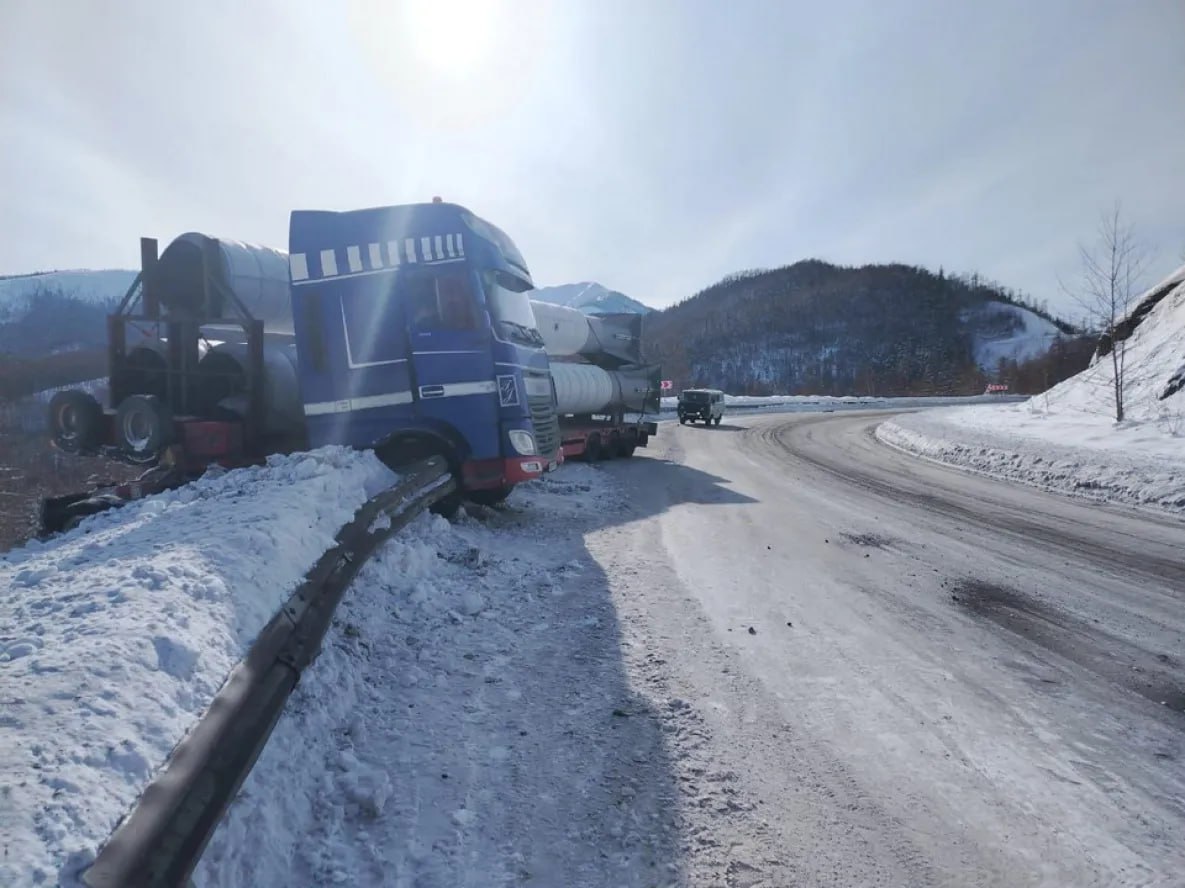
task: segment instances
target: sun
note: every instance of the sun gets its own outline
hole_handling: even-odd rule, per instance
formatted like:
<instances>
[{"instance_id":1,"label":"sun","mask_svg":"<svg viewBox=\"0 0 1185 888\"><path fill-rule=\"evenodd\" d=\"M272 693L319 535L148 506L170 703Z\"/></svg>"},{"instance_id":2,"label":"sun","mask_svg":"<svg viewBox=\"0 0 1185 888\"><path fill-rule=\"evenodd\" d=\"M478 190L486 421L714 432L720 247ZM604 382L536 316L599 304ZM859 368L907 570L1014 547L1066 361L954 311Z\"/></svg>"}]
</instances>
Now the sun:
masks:
<instances>
[{"instance_id":1,"label":"sun","mask_svg":"<svg viewBox=\"0 0 1185 888\"><path fill-rule=\"evenodd\" d=\"M388 96L393 110L435 130L475 129L502 118L527 95L538 73L539 55L537 43L548 24L547 3L524 0L350 0L349 27L354 44L351 49L366 68L372 82Z\"/></svg>"},{"instance_id":2,"label":"sun","mask_svg":"<svg viewBox=\"0 0 1185 888\"><path fill-rule=\"evenodd\" d=\"M470 82L495 66L499 45L503 40L504 4L498 0L412 0L401 5L398 17L402 40L418 65L440 78L448 80ZM508 52L511 48L503 45L502 52Z\"/></svg>"}]
</instances>

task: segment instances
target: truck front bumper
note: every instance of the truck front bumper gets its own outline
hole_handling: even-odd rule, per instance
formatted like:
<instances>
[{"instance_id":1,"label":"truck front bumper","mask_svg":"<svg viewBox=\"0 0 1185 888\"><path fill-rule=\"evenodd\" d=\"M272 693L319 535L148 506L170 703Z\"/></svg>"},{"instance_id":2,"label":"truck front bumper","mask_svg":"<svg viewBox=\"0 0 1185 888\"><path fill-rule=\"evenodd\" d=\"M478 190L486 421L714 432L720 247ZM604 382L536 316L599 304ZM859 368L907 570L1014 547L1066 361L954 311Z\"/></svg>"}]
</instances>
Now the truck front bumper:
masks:
<instances>
[{"instance_id":1,"label":"truck front bumper","mask_svg":"<svg viewBox=\"0 0 1185 888\"><path fill-rule=\"evenodd\" d=\"M487 460L472 460L463 464L462 475L465 488L471 490L496 488L510 486L536 479L548 472L553 471L563 462L562 450L548 457L540 455L511 457L511 458Z\"/></svg>"}]
</instances>

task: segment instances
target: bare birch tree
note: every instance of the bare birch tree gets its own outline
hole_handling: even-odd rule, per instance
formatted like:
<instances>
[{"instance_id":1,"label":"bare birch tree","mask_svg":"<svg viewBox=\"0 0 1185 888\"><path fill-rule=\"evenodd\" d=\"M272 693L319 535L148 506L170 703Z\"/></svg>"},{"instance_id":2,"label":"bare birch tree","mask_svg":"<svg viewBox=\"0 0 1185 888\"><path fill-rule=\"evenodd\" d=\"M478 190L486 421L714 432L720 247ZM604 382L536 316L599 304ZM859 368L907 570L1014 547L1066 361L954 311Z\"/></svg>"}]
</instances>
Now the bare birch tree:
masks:
<instances>
[{"instance_id":1,"label":"bare birch tree","mask_svg":"<svg viewBox=\"0 0 1185 888\"><path fill-rule=\"evenodd\" d=\"M1147 250L1137 239L1131 226L1123 220L1119 202L1101 216L1095 243L1089 246L1079 245L1082 268L1077 286L1068 289L1070 294L1086 313L1091 327L1100 332L1099 348L1100 358L1109 356L1113 374L1114 413L1117 422L1123 422L1125 415L1127 337L1132 332L1125 323L1140 292L1147 265Z\"/></svg>"}]
</instances>

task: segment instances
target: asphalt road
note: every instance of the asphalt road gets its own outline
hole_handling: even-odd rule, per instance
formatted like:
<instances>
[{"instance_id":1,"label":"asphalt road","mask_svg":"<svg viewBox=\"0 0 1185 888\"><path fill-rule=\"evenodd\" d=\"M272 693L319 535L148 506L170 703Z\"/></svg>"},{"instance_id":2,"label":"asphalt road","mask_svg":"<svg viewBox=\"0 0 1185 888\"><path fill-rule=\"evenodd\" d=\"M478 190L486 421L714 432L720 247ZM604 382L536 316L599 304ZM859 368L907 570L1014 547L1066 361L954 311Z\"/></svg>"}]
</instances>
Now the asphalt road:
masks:
<instances>
[{"instance_id":1,"label":"asphalt road","mask_svg":"<svg viewBox=\"0 0 1185 888\"><path fill-rule=\"evenodd\" d=\"M871 431L888 413L728 416L720 428L667 424L642 458L605 465L633 493L636 514L585 536L588 550L610 576L632 683L658 707L674 707L682 721L669 737L681 787L686 881L695 885L1185 885L1185 523L1169 518L1067 499L922 462L879 444Z\"/></svg>"}]
</instances>

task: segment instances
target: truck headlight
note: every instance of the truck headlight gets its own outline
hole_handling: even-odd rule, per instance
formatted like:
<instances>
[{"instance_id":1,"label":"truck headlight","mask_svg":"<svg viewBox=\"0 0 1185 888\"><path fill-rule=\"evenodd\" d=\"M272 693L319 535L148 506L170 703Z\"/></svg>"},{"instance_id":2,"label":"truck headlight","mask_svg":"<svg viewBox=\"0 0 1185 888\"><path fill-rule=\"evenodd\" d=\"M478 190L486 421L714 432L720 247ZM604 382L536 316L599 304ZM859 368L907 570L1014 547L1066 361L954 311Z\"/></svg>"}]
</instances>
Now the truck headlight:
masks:
<instances>
[{"instance_id":1,"label":"truck headlight","mask_svg":"<svg viewBox=\"0 0 1185 888\"><path fill-rule=\"evenodd\" d=\"M524 430L511 430L508 434L510 443L516 452L520 455L529 456L537 453L535 442L531 433Z\"/></svg>"}]
</instances>

